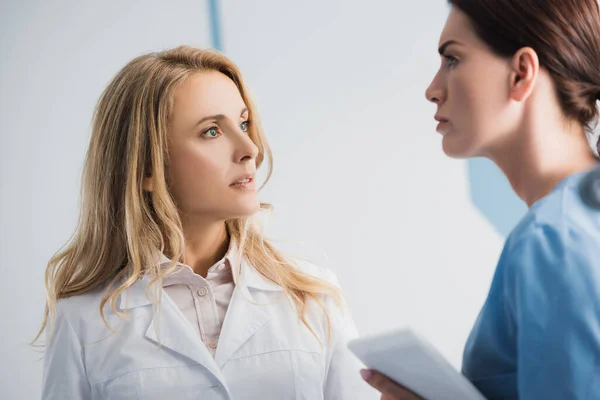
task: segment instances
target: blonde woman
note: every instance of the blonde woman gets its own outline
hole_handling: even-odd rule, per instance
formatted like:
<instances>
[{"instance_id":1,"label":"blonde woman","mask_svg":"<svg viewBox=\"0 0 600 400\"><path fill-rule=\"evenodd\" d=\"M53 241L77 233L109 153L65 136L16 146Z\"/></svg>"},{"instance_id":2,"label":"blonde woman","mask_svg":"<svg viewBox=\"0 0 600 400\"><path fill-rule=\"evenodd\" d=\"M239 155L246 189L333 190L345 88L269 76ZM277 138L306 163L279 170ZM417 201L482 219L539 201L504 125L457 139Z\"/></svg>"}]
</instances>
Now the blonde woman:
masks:
<instances>
[{"instance_id":1,"label":"blonde woman","mask_svg":"<svg viewBox=\"0 0 600 400\"><path fill-rule=\"evenodd\" d=\"M368 398L371 389L357 378L360 366L346 349L346 341L355 335L353 323L345 311L335 277L328 271L306 263L291 263L264 239L252 215L269 206L259 203L254 173L267 157L271 173L270 150L237 67L220 53L181 46L171 50L139 56L124 67L104 91L97 106L83 177L83 202L79 226L70 243L49 262L46 275L47 309L40 335L45 329L46 339L42 399L357 399Z\"/></svg>"}]
</instances>

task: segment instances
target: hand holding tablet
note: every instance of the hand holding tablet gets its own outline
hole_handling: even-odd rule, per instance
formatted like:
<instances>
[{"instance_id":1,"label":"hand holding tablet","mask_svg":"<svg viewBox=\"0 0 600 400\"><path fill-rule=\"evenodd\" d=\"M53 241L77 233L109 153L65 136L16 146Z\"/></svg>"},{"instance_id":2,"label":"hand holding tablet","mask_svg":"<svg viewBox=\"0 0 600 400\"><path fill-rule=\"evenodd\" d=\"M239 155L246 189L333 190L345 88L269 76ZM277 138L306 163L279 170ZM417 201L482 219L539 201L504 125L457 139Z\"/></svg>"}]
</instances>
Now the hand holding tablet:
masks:
<instances>
[{"instance_id":1,"label":"hand holding tablet","mask_svg":"<svg viewBox=\"0 0 600 400\"><path fill-rule=\"evenodd\" d=\"M378 371L427 400L486 400L473 385L443 358L443 356L428 343L409 329L403 329L380 335L364 338L359 338L349 342L348 347L368 368Z\"/></svg>"}]
</instances>

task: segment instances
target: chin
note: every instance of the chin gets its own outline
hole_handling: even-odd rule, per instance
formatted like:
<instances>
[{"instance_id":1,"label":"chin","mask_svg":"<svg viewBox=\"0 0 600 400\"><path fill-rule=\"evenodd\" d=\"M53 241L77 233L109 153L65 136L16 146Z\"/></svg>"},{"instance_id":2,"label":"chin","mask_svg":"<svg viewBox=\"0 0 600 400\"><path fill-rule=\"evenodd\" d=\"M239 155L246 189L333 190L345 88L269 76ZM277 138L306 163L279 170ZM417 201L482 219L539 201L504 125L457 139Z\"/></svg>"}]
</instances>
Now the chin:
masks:
<instances>
[{"instance_id":1,"label":"chin","mask_svg":"<svg viewBox=\"0 0 600 400\"><path fill-rule=\"evenodd\" d=\"M456 159L464 159L478 156L477 155L473 148L472 143L467 143L463 140L456 140L461 138L453 137L451 135L447 135L443 137L442 144L443 151L448 157Z\"/></svg>"},{"instance_id":2,"label":"chin","mask_svg":"<svg viewBox=\"0 0 600 400\"><path fill-rule=\"evenodd\" d=\"M445 141L442 147L445 155L451 158L458 159L462 159L467 158L467 157L463 151L455 146L447 145Z\"/></svg>"},{"instance_id":3,"label":"chin","mask_svg":"<svg viewBox=\"0 0 600 400\"><path fill-rule=\"evenodd\" d=\"M255 201L237 205L239 206L234 210L233 209L231 214L233 214L231 218L240 218L249 217L257 213L260 209L260 202L257 200Z\"/></svg>"}]
</instances>

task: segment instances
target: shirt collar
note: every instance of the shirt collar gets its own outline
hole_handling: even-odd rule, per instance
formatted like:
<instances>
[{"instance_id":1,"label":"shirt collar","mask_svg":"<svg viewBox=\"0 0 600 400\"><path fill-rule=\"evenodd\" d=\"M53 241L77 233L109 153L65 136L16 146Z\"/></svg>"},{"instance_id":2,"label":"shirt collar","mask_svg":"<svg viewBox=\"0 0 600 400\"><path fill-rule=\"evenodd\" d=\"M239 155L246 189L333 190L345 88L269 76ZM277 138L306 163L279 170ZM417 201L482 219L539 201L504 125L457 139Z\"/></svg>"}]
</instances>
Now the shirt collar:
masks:
<instances>
[{"instance_id":1,"label":"shirt collar","mask_svg":"<svg viewBox=\"0 0 600 400\"><path fill-rule=\"evenodd\" d=\"M237 285L240 273L241 265L241 257L237 241L231 237L228 250L224 257L209 268L208 272L211 273L217 272L219 267L223 265L227 268L230 268L232 273L234 284ZM163 285L174 284L173 279L177 274L183 270L190 270L187 272L194 274L194 273L191 267L182 263L177 263L178 268L172 273L168 275L164 280ZM159 265L162 267L167 267L172 261L162 253L158 253Z\"/></svg>"},{"instance_id":2,"label":"shirt collar","mask_svg":"<svg viewBox=\"0 0 600 400\"><path fill-rule=\"evenodd\" d=\"M244 291L245 288L264 291L279 292L283 291L282 287L265 277L252 266L247 259L240 252L237 244L232 238L228 252L224 258L232 269L235 285L240 285ZM121 294L119 304L121 310L129 309L147 305L151 303L146 294L146 291L150 292L149 288L149 284L152 278L149 274L145 274L128 289ZM165 266L173 261L160 252L158 252L158 257L159 265ZM212 268L220 264L220 262L215 264ZM178 263L181 267L186 265Z\"/></svg>"}]
</instances>

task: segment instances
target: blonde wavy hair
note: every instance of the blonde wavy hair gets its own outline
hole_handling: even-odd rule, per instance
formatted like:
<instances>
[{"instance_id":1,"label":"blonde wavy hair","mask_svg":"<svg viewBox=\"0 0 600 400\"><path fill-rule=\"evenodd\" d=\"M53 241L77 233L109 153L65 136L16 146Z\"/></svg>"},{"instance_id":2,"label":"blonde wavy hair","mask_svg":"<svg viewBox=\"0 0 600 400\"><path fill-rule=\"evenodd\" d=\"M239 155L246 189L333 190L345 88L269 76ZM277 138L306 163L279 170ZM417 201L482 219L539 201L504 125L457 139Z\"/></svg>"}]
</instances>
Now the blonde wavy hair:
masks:
<instances>
[{"instance_id":1,"label":"blonde wavy hair","mask_svg":"<svg viewBox=\"0 0 600 400\"><path fill-rule=\"evenodd\" d=\"M267 183L272 171L272 155L259 121L256 108L249 96L237 66L219 52L184 46L139 56L122 68L101 95L94 113L91 138L85 162L82 180L82 203L78 225L72 238L48 263L45 275L47 301L42 325L34 341L40 338L48 323L52 323L57 300L82 294L100 288L105 288L99 311L105 325L109 327L103 310L107 302L121 319L126 315L116 309L118 297L146 273L152 277L149 287L176 268L176 262L183 260L185 242L179 212L169 191L167 137L175 90L192 74L204 71L218 71L230 78L236 85L247 107L250 121L249 135L260 151L256 159L257 168L268 158ZM325 313L330 337L331 324L323 303L323 295L331 295L337 304L341 304L341 294L335 285L302 273L263 237L258 220L254 216L225 221L227 230L251 265L263 276L282 287L295 306L301 320L316 337L305 317L308 301L313 298ZM157 261L157 249L173 261L169 268L160 267ZM143 180L149 176L153 177L154 191L143 191ZM156 311L160 300L160 294L153 302ZM261 210L271 209L269 204L261 204Z\"/></svg>"}]
</instances>

